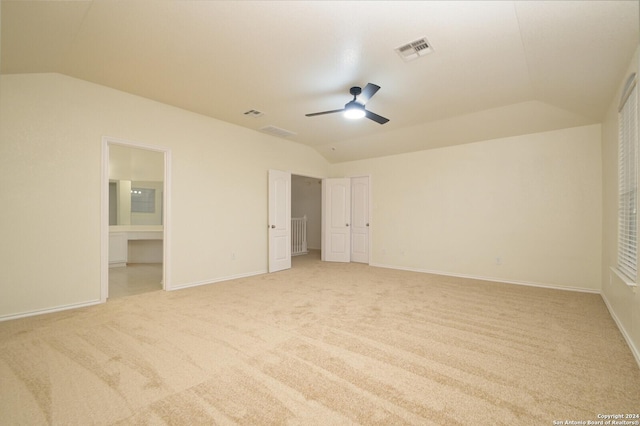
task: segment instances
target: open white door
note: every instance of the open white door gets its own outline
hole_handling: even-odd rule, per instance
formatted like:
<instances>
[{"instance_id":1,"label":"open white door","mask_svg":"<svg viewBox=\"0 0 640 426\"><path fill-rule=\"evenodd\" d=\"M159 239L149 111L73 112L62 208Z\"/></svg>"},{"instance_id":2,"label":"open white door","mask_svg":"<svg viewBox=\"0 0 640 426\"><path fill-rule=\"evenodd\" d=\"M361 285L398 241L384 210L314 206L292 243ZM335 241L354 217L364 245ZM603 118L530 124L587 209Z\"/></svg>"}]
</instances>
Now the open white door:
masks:
<instances>
[{"instance_id":1,"label":"open white door","mask_svg":"<svg viewBox=\"0 0 640 426\"><path fill-rule=\"evenodd\" d=\"M291 173L275 170L269 170L269 177L268 212L269 218L268 222L269 258L268 272L274 272L291 268Z\"/></svg>"},{"instance_id":2,"label":"open white door","mask_svg":"<svg viewBox=\"0 0 640 426\"><path fill-rule=\"evenodd\" d=\"M369 263L369 177L357 177L351 178L351 211L352 215L351 224L351 262Z\"/></svg>"},{"instance_id":3,"label":"open white door","mask_svg":"<svg viewBox=\"0 0 640 426\"><path fill-rule=\"evenodd\" d=\"M351 180L347 178L331 178L322 180L322 201L323 205L322 234L322 246L321 253L323 261L346 262L350 262L350 247L351 195Z\"/></svg>"}]
</instances>

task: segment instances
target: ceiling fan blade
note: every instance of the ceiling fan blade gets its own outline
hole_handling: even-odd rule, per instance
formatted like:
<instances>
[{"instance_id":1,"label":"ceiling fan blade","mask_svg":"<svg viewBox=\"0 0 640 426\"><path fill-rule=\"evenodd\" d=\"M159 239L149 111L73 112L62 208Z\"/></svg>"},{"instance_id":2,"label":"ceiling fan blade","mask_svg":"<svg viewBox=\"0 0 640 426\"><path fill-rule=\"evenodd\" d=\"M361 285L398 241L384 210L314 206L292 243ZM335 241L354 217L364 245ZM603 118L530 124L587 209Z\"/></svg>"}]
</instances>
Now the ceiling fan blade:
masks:
<instances>
[{"instance_id":1,"label":"ceiling fan blade","mask_svg":"<svg viewBox=\"0 0 640 426\"><path fill-rule=\"evenodd\" d=\"M366 110L365 113L366 113L366 117L380 124L384 124L388 122L390 120L386 118L376 114L370 111Z\"/></svg>"},{"instance_id":2,"label":"ceiling fan blade","mask_svg":"<svg viewBox=\"0 0 640 426\"><path fill-rule=\"evenodd\" d=\"M368 83L362 91L360 95L358 97L358 101L363 104L365 104L380 88L380 86L370 83Z\"/></svg>"},{"instance_id":3,"label":"ceiling fan blade","mask_svg":"<svg viewBox=\"0 0 640 426\"><path fill-rule=\"evenodd\" d=\"M320 115L335 113L344 111L344 108L340 109L321 112L306 114L304 114L308 117L310 117Z\"/></svg>"}]
</instances>

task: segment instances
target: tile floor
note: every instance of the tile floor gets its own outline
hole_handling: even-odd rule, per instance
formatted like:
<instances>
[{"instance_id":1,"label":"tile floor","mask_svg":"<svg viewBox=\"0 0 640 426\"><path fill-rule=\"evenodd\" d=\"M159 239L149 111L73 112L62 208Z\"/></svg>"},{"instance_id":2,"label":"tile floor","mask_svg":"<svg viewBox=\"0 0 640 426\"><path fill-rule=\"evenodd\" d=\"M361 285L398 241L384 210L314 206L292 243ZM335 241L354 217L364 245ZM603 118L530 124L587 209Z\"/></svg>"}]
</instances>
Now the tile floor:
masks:
<instances>
[{"instance_id":1,"label":"tile floor","mask_svg":"<svg viewBox=\"0 0 640 426\"><path fill-rule=\"evenodd\" d=\"M151 264L129 264L125 267L109 268L109 298L110 300L131 295L139 294L152 291L162 290L162 263L155 263Z\"/></svg>"}]
</instances>

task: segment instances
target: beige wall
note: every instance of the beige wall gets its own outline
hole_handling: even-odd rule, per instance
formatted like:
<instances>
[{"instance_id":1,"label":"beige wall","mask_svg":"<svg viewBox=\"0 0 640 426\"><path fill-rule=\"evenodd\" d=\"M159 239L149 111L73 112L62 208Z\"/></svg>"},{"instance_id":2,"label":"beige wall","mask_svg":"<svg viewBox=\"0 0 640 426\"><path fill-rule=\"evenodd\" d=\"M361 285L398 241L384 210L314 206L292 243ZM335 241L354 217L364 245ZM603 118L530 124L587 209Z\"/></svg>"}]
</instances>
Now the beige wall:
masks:
<instances>
[{"instance_id":1,"label":"beige wall","mask_svg":"<svg viewBox=\"0 0 640 426\"><path fill-rule=\"evenodd\" d=\"M617 159L618 137L617 111L623 86L631 72L638 72L639 66L639 54L637 50L624 76L621 76L620 84L610 106L602 127L602 159L603 181L603 228L602 251L602 294L613 316L628 342L634 351L636 358L640 364L640 293L636 287L631 287L624 283L611 268L616 266L617 262Z\"/></svg>"},{"instance_id":2,"label":"beige wall","mask_svg":"<svg viewBox=\"0 0 640 426\"><path fill-rule=\"evenodd\" d=\"M492 140L389 157L338 164L330 167L331 176L372 174L372 235L373 243L372 264L397 268L550 286L567 287L598 291L600 287L601 193L600 125L593 125L529 135Z\"/></svg>"},{"instance_id":3,"label":"beige wall","mask_svg":"<svg viewBox=\"0 0 640 426\"><path fill-rule=\"evenodd\" d=\"M272 168L309 176L348 176L372 174L372 263L385 266L526 283L599 291L601 275L602 207L600 125L595 125L493 140L388 157L331 165L309 148L131 95L56 74L1 75L0 132L0 198L8 207L1 210L0 230L5 239L0 251L5 267L0 269L0 317L99 301L100 292L100 196L101 138L106 135L139 143L169 148L172 154L171 285L180 287L265 271L267 262L267 169Z\"/></svg>"},{"instance_id":4,"label":"beige wall","mask_svg":"<svg viewBox=\"0 0 640 426\"><path fill-rule=\"evenodd\" d=\"M172 152L172 226L170 283L177 287L267 271L267 169L273 168L311 176L326 176L327 163L319 154L307 147L107 88L56 74L0 75L0 198L2 205L0 212L0 259L0 318L97 302L100 298L101 137L109 136L147 145L167 147Z\"/></svg>"}]
</instances>

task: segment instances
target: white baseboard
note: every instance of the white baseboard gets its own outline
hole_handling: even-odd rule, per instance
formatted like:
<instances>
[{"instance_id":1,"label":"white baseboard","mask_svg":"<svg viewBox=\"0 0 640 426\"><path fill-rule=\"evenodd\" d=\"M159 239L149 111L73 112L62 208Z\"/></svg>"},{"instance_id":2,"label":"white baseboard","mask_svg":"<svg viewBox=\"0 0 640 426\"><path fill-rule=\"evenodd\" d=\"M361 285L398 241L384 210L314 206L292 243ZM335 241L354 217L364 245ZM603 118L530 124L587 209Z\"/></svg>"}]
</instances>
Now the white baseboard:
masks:
<instances>
[{"instance_id":1,"label":"white baseboard","mask_svg":"<svg viewBox=\"0 0 640 426\"><path fill-rule=\"evenodd\" d=\"M636 347L631 338L623 326L622 322L620 321L605 295L603 291L601 296L610 314L624 338L628 345L639 367L640 367L640 350Z\"/></svg>"},{"instance_id":2,"label":"white baseboard","mask_svg":"<svg viewBox=\"0 0 640 426\"><path fill-rule=\"evenodd\" d=\"M43 309L31 311L27 311L15 314L4 315L0 316L0 322L39 315L47 314L62 311L86 307L93 306L104 302L100 300L95 300L91 301L74 304L64 305Z\"/></svg>"},{"instance_id":3,"label":"white baseboard","mask_svg":"<svg viewBox=\"0 0 640 426\"><path fill-rule=\"evenodd\" d=\"M447 272L414 268L410 268L381 264L377 264L371 263L370 266L414 272L425 273L437 275L447 276L477 280L527 286L536 287L559 290L572 291L588 293L600 294L600 290L577 287L561 286L543 283L501 279L503 278L487 277Z\"/></svg>"},{"instance_id":4,"label":"white baseboard","mask_svg":"<svg viewBox=\"0 0 640 426\"><path fill-rule=\"evenodd\" d=\"M178 290L210 284L248 277L258 275L265 274L269 272L266 270L256 271L247 273L215 278L177 285L172 286L172 287L167 289L167 291L171 291Z\"/></svg>"},{"instance_id":5,"label":"white baseboard","mask_svg":"<svg viewBox=\"0 0 640 426\"><path fill-rule=\"evenodd\" d=\"M92 306L103 303L105 302L101 300L95 300L75 304L63 305L44 309L22 312L14 314L2 315L0 317L0 322L39 315L74 309ZM237 279L267 273L267 269L253 272L206 280L184 284L167 289L167 291L172 291L192 287Z\"/></svg>"}]
</instances>

